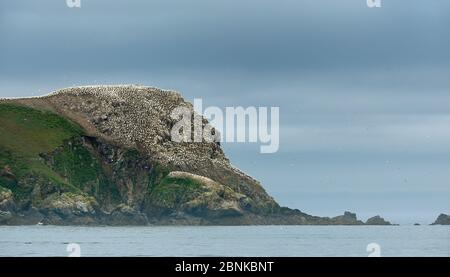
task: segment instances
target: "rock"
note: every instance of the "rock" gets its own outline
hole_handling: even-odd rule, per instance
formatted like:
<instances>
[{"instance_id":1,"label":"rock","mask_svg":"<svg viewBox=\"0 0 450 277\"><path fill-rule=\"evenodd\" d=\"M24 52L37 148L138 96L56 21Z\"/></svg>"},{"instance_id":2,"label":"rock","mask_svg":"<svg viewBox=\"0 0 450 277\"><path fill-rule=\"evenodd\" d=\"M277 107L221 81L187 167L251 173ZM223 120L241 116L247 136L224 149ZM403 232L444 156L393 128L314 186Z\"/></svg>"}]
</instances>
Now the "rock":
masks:
<instances>
[{"instance_id":1,"label":"rock","mask_svg":"<svg viewBox=\"0 0 450 277\"><path fill-rule=\"evenodd\" d=\"M356 215L357 214L346 211L345 210L344 215L338 216L331 219L334 223L334 224L341 225L360 225L364 224L362 221L358 220Z\"/></svg>"},{"instance_id":2,"label":"rock","mask_svg":"<svg viewBox=\"0 0 450 277\"><path fill-rule=\"evenodd\" d=\"M0 223L3 223L7 221L12 218L12 216L11 212L7 211L4 211L0 210Z\"/></svg>"},{"instance_id":3,"label":"rock","mask_svg":"<svg viewBox=\"0 0 450 277\"><path fill-rule=\"evenodd\" d=\"M14 215L9 221L8 219L7 225L35 225L44 220L45 216L36 209L34 208L30 208L30 209L22 211L19 213L14 214Z\"/></svg>"},{"instance_id":4,"label":"rock","mask_svg":"<svg viewBox=\"0 0 450 277\"><path fill-rule=\"evenodd\" d=\"M11 191L11 190L4 188L0 186L0 206L4 201L8 201L11 200L13 195Z\"/></svg>"},{"instance_id":5,"label":"rock","mask_svg":"<svg viewBox=\"0 0 450 277\"><path fill-rule=\"evenodd\" d=\"M431 225L450 225L450 215L444 214L440 214L433 224Z\"/></svg>"},{"instance_id":6,"label":"rock","mask_svg":"<svg viewBox=\"0 0 450 277\"><path fill-rule=\"evenodd\" d=\"M192 195L192 197L184 198L184 203L178 203L181 210L189 214L205 217L220 218L226 216L238 216L244 213L241 203L246 203L248 200L246 196L235 192L231 189L206 177L184 172L175 171L166 176L174 182L177 180L189 180L198 185L198 192Z\"/></svg>"},{"instance_id":7,"label":"rock","mask_svg":"<svg viewBox=\"0 0 450 277\"><path fill-rule=\"evenodd\" d=\"M2 210L6 212L8 211L12 211L15 209L15 205L13 197L13 192L12 194L11 190L1 187L0 188L0 210Z\"/></svg>"},{"instance_id":8,"label":"rock","mask_svg":"<svg viewBox=\"0 0 450 277\"><path fill-rule=\"evenodd\" d=\"M115 208L110 215L105 217L104 222L109 225L148 225L149 222L147 216L143 213L140 212L129 206L124 204L121 204Z\"/></svg>"},{"instance_id":9,"label":"rock","mask_svg":"<svg viewBox=\"0 0 450 277\"><path fill-rule=\"evenodd\" d=\"M69 193L60 194L54 194L45 199L43 205L42 209L46 210L50 213L52 213L63 219L71 217L83 216L90 215L94 215L96 210L98 208L98 204L94 198L89 196L79 194Z\"/></svg>"},{"instance_id":10,"label":"rock","mask_svg":"<svg viewBox=\"0 0 450 277\"><path fill-rule=\"evenodd\" d=\"M391 225L391 223L390 222L385 220L381 217L379 215L375 215L377 216L372 217L367 220L365 224L368 225Z\"/></svg>"}]
</instances>

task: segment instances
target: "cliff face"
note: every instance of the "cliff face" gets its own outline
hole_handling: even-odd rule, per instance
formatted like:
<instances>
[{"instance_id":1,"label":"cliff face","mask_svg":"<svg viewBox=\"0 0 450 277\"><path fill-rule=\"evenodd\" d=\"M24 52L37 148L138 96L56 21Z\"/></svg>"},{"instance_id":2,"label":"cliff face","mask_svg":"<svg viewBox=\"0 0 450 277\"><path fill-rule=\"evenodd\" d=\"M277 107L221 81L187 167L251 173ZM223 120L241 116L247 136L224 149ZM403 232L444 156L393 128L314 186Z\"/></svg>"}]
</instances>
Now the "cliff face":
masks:
<instances>
[{"instance_id":1,"label":"cliff face","mask_svg":"<svg viewBox=\"0 0 450 277\"><path fill-rule=\"evenodd\" d=\"M175 122L170 116L173 109L180 106L192 109L192 105L184 101L180 94L153 88L134 86L96 86L64 89L44 97L7 100L0 101L0 224L35 224L40 222L46 224L195 224L361 224L355 217L318 218L298 211L280 207L265 191L259 182L232 166L218 144L214 142L190 143L178 143L171 140L170 131Z\"/></svg>"}]
</instances>

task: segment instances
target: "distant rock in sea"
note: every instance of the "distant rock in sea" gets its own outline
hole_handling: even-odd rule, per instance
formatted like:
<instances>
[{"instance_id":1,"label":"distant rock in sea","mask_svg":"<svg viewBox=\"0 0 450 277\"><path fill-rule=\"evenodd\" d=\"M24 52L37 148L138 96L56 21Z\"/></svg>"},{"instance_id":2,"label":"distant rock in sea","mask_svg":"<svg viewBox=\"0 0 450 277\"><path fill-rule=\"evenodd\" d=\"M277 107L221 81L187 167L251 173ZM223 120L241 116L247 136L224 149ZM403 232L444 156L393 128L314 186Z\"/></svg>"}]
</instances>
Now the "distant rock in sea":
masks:
<instances>
[{"instance_id":1,"label":"distant rock in sea","mask_svg":"<svg viewBox=\"0 0 450 277\"><path fill-rule=\"evenodd\" d=\"M336 223L334 224L343 225L362 225L364 224L362 221L358 220L356 214L348 211L345 211L343 215L332 218L332 220Z\"/></svg>"},{"instance_id":2,"label":"distant rock in sea","mask_svg":"<svg viewBox=\"0 0 450 277\"><path fill-rule=\"evenodd\" d=\"M431 225L450 225L450 215L444 214L440 214L433 224Z\"/></svg>"},{"instance_id":3,"label":"distant rock in sea","mask_svg":"<svg viewBox=\"0 0 450 277\"><path fill-rule=\"evenodd\" d=\"M375 216L370 218L366 221L366 225L393 225L388 221L387 221L383 218L378 215Z\"/></svg>"}]
</instances>

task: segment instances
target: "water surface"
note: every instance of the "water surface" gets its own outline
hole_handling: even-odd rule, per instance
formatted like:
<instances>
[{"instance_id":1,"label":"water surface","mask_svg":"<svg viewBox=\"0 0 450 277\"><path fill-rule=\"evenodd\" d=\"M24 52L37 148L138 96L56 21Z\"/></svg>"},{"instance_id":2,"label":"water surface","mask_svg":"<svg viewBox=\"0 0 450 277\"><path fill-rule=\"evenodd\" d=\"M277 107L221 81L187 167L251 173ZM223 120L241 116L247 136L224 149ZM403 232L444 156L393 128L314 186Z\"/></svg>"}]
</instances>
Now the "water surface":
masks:
<instances>
[{"instance_id":1,"label":"water surface","mask_svg":"<svg viewBox=\"0 0 450 277\"><path fill-rule=\"evenodd\" d=\"M81 256L368 256L367 244L374 243L380 245L380 256L450 256L450 226L280 226L180 227L163 227L157 226L135 227L71 227L49 226L0 226L0 256L68 256L67 247L70 243L80 244Z\"/></svg>"}]
</instances>

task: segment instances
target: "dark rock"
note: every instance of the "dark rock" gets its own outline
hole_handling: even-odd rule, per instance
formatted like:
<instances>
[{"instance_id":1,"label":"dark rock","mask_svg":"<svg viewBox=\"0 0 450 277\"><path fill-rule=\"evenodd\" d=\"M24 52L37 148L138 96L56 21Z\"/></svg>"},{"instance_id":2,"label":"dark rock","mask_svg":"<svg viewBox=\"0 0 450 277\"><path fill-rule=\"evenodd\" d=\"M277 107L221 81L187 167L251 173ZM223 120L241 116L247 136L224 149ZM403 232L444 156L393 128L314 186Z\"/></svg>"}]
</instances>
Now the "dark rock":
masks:
<instances>
[{"instance_id":1,"label":"dark rock","mask_svg":"<svg viewBox=\"0 0 450 277\"><path fill-rule=\"evenodd\" d=\"M368 225L390 225L392 224L388 221L387 221L378 215L373 217L372 217L367 220L365 224Z\"/></svg>"},{"instance_id":2,"label":"dark rock","mask_svg":"<svg viewBox=\"0 0 450 277\"><path fill-rule=\"evenodd\" d=\"M356 215L357 214L346 211L345 213L344 211L344 215L338 216L331 219L336 225L360 225L364 224L362 221L358 220Z\"/></svg>"},{"instance_id":3,"label":"dark rock","mask_svg":"<svg viewBox=\"0 0 450 277\"><path fill-rule=\"evenodd\" d=\"M147 216L143 213L137 211L133 208L124 204L121 204L112 211L110 215L106 216L104 220L106 224L111 225L148 225L149 223Z\"/></svg>"},{"instance_id":4,"label":"dark rock","mask_svg":"<svg viewBox=\"0 0 450 277\"><path fill-rule=\"evenodd\" d=\"M6 222L12 218L12 216L11 212L7 211L4 211L0 210L0 223L2 223Z\"/></svg>"},{"instance_id":5,"label":"dark rock","mask_svg":"<svg viewBox=\"0 0 450 277\"><path fill-rule=\"evenodd\" d=\"M450 225L450 215L444 214L440 214L433 224L431 225Z\"/></svg>"},{"instance_id":6,"label":"dark rock","mask_svg":"<svg viewBox=\"0 0 450 277\"><path fill-rule=\"evenodd\" d=\"M8 225L35 225L42 221L44 219L44 215L35 209L31 209L29 210L21 211L20 213L16 213L8 212L12 215L5 221L3 221L3 224Z\"/></svg>"}]
</instances>

